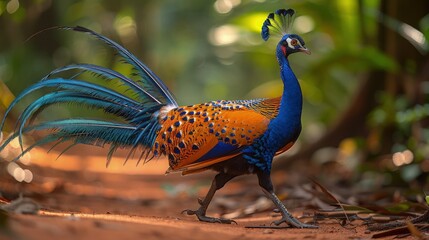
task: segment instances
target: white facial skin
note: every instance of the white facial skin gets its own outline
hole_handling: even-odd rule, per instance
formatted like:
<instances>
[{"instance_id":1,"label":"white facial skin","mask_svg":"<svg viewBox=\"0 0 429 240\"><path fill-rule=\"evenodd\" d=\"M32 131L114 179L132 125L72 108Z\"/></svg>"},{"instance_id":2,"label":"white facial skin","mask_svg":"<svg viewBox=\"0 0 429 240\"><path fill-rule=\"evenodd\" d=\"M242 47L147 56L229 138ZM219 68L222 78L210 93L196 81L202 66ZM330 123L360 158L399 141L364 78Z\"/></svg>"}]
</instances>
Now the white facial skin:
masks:
<instances>
[{"instance_id":1,"label":"white facial skin","mask_svg":"<svg viewBox=\"0 0 429 240\"><path fill-rule=\"evenodd\" d=\"M295 49L298 48L302 48L302 45L301 44L297 39L293 38L287 38L286 40L288 44L289 48Z\"/></svg>"},{"instance_id":2,"label":"white facial skin","mask_svg":"<svg viewBox=\"0 0 429 240\"><path fill-rule=\"evenodd\" d=\"M301 40L300 42L297 38L289 37L286 40L287 43L289 48L291 49L298 50L307 54L311 54L311 52L301 44Z\"/></svg>"}]
</instances>

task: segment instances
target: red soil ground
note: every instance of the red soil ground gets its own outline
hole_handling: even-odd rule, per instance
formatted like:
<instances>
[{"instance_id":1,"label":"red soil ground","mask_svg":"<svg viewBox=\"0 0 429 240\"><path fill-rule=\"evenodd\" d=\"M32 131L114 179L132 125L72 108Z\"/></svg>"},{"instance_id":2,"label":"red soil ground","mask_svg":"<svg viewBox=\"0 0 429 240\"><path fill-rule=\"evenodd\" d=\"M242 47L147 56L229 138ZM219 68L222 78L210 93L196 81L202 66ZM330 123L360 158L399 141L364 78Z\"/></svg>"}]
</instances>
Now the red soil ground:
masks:
<instances>
[{"instance_id":1,"label":"red soil ground","mask_svg":"<svg viewBox=\"0 0 429 240\"><path fill-rule=\"evenodd\" d=\"M0 231L0 239L166 239L220 239L224 240L241 239L369 239L373 234L366 231L366 227L358 222L353 223L356 227L352 229L340 226L339 221L327 220L319 222L320 229L293 229L285 227L277 229L247 228L251 226L268 226L280 215L271 211L274 207L271 203L259 205L254 203L258 201L266 203L255 176L244 176L233 181L217 193L208 211L209 215L216 216L220 213L235 217L236 224L227 225L203 223L198 221L195 217L181 214L184 209L194 209L198 207L197 197L203 197L208 189L214 173L210 172L188 176L177 174L164 175L167 165L166 161L161 159L142 166L135 167L135 161L129 161L124 167L120 158L113 159L111 166L105 169L105 156L93 148L79 148L57 160L55 153L46 155L44 149L31 152L31 164L23 167L31 170L34 176L32 183L19 183L4 170L5 162L0 170L0 190L5 200L13 200L21 194L35 202L42 209L35 215L10 213L5 228ZM289 207L295 216L302 216L303 208ZM274 177L274 183L287 180L286 176ZM253 210L248 206L260 206L251 214L242 214ZM311 218L302 218L302 221L311 221ZM293 205L299 206L299 202Z\"/></svg>"}]
</instances>

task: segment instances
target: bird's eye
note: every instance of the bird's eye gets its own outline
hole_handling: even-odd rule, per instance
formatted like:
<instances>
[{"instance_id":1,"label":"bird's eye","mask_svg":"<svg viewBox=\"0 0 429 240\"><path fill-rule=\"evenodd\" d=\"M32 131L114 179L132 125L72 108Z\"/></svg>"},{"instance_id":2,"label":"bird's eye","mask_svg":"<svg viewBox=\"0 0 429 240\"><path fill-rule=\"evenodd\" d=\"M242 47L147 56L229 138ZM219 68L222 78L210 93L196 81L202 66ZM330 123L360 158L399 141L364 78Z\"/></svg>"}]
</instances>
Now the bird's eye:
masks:
<instances>
[{"instance_id":1,"label":"bird's eye","mask_svg":"<svg viewBox=\"0 0 429 240\"><path fill-rule=\"evenodd\" d=\"M297 39L292 39L291 41L291 45L294 46L298 45L298 43Z\"/></svg>"}]
</instances>

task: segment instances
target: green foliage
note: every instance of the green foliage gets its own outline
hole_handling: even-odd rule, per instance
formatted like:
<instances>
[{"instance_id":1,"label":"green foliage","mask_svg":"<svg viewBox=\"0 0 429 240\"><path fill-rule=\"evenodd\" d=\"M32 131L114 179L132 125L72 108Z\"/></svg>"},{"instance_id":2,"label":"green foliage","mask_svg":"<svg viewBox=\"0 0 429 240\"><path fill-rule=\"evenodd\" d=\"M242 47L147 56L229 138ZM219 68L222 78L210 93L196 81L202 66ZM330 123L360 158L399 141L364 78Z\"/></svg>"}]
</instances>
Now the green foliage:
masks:
<instances>
[{"instance_id":1,"label":"green foliage","mask_svg":"<svg viewBox=\"0 0 429 240\"><path fill-rule=\"evenodd\" d=\"M297 14L293 31L304 38L307 46L312 52L311 56L297 54L291 57L291 64L302 85L305 101L303 121L304 128L301 142L312 142L328 129L349 104L358 87L369 72L377 71L395 74L402 68L396 59L383 53L377 46L378 30L377 13L380 7L380 0L350 1L333 0L293 1L236 0L196 1L153 0L141 1L135 0L113 1L90 0L34 1L0 0L0 81L16 94L55 68L76 62L93 63L116 69L125 74L132 70L117 61L110 49L87 36L77 33L54 30L45 31L27 39L34 34L49 27L66 25L70 26L81 25L101 33L119 42L141 59L167 84L181 104L191 104L216 99L235 99L278 96L282 86L274 53L276 38L264 43L260 36L261 24L268 13L279 8L296 8ZM429 131L422 128L418 137L415 132L416 123L429 117L429 104L414 105L407 94L392 94L385 89L379 93L379 99L365 124L372 129L372 135L377 135L381 129L393 128L391 152L411 149L419 164L429 156ZM429 37L429 16L420 20L420 29L424 36ZM409 166L400 176L409 179L416 179L415 168ZM411 60L404 66L409 73L415 73L417 64ZM360 144L359 148L368 147L373 154L370 144ZM8 102L2 98L11 96L0 93L1 102ZM57 113L61 110L67 115L67 110L54 108ZM396 25L402 22L393 21Z\"/></svg>"},{"instance_id":2,"label":"green foliage","mask_svg":"<svg viewBox=\"0 0 429 240\"><path fill-rule=\"evenodd\" d=\"M297 56L291 61L298 76L306 82L304 92L312 92L312 86L322 85L321 94L315 99L311 99L313 95L308 93L308 110L305 119L326 124L336 118L336 112L344 108L359 79L349 71L363 71L373 68L392 69L392 62L371 46L359 47L358 19L356 2L332 1L298 2L293 0L286 7L282 1L263 3L256 1L226 1L234 3L229 11L223 0L214 4L197 1L186 3L174 1L85 1L41 1L22 2L14 12L3 11L0 23L6 37L0 46L0 60L0 79L6 83L15 94L55 67L75 62L88 62L123 69L114 59L107 48L103 48L98 42L75 33L55 31L43 32L27 41L25 39L42 29L57 25L82 25L103 33L120 42L139 57L163 79L176 95L182 105L215 99L231 99L248 98L251 91L268 82L279 80L278 69L274 55L275 39L265 43L260 37L260 27L267 13L278 8L291 7L296 8L298 12L294 30L305 38L308 46L313 52L313 56ZM252 97L273 97L253 91ZM6 10L7 1L3 1L2 4ZM319 109L314 115L312 109Z\"/></svg>"},{"instance_id":3,"label":"green foliage","mask_svg":"<svg viewBox=\"0 0 429 240\"><path fill-rule=\"evenodd\" d=\"M390 206L386 207L387 210L392 213L401 213L405 212L410 208L409 204L405 203L400 203Z\"/></svg>"}]
</instances>

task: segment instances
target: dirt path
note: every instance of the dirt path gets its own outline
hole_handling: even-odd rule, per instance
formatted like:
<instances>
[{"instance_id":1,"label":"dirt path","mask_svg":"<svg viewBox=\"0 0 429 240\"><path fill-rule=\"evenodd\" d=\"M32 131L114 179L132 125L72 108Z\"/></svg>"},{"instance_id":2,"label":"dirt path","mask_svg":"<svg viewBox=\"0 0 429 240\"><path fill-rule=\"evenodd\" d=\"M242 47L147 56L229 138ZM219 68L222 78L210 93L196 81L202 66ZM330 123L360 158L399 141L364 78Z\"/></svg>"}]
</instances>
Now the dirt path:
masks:
<instances>
[{"instance_id":1,"label":"dirt path","mask_svg":"<svg viewBox=\"0 0 429 240\"><path fill-rule=\"evenodd\" d=\"M43 212L38 216L15 216L12 221L11 228L13 233L9 236L16 240L18 236L22 239L94 239L98 238L105 239L168 239L172 238L177 239L221 239L225 240L232 239L365 239L371 236L363 233L364 229L357 228L356 231L346 230L336 224L323 224L320 229L316 230L282 229L249 229L242 226L251 223L256 223L261 221L253 221L249 219L242 219L237 221L239 225L230 225L210 224L176 218L160 217L151 217L109 214L56 214Z\"/></svg>"},{"instance_id":2,"label":"dirt path","mask_svg":"<svg viewBox=\"0 0 429 240\"><path fill-rule=\"evenodd\" d=\"M0 175L0 192L6 200L16 199L20 193L36 202L42 208L37 215L10 214L6 229L0 230L0 239L163 239L215 239L219 240L246 239L369 239L372 235L366 232L366 227L357 222L354 223L356 228L348 229L339 225L338 221L324 221L319 223L320 229L296 229L284 228L276 229L246 228L250 226L267 226L280 215L272 212L273 206L265 201L262 193L259 188L255 177L247 176L233 181L218 193L209 209L208 215L220 217L219 213L239 217L234 217L238 224L228 225L201 223L195 217L181 214L182 210L189 208L193 209L198 206L196 199L204 195L208 189L213 173L206 173L183 177L179 174L163 175L167 164L162 160L137 168L132 162L124 166L117 158L109 168L105 168L103 155L72 154L55 161L51 155L47 156L41 151L34 151L32 155L32 164L25 166L34 174L32 183L17 183L7 172L3 163ZM261 209L249 215L239 213L249 210L249 205ZM296 217L302 215L302 208L289 207ZM304 222L312 219L303 219ZM299 206L299 202L293 205Z\"/></svg>"}]
</instances>

